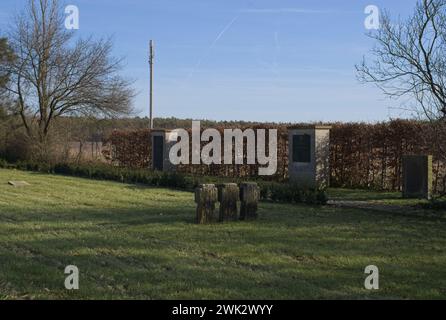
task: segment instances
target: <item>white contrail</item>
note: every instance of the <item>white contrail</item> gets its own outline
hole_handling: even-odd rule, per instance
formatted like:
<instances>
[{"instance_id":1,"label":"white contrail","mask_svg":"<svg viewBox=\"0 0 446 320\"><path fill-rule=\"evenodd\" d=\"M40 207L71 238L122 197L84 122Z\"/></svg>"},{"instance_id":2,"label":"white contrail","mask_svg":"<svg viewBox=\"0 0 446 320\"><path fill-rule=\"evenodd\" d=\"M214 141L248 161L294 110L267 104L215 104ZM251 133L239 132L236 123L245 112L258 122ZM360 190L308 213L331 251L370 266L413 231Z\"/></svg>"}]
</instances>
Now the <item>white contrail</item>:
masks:
<instances>
[{"instance_id":1,"label":"white contrail","mask_svg":"<svg viewBox=\"0 0 446 320\"><path fill-rule=\"evenodd\" d=\"M214 48L217 43L223 36L232 26L237 20L239 18L240 14L240 13L234 17L222 30L217 36L211 44L206 50L202 57L198 60L193 69L190 73L188 77L188 79L190 79L198 68L199 68L204 59L209 55L210 51Z\"/></svg>"},{"instance_id":2,"label":"white contrail","mask_svg":"<svg viewBox=\"0 0 446 320\"><path fill-rule=\"evenodd\" d=\"M239 17L239 15L238 15L234 17L225 27L216 38L213 43L212 42L211 48L215 45L224 34L235 22Z\"/></svg>"},{"instance_id":3,"label":"white contrail","mask_svg":"<svg viewBox=\"0 0 446 320\"><path fill-rule=\"evenodd\" d=\"M217 43L223 36L232 26L238 19L242 13L299 13L303 14L310 13L326 13L329 11L314 10L310 9L294 8L267 8L265 9L246 9L240 10L238 14L227 24L217 36L211 44L205 51L203 55L197 62L192 70L189 74L187 79L190 79L201 65L206 58ZM277 33L275 37L276 43L276 50L280 51L280 47L278 44Z\"/></svg>"}]
</instances>

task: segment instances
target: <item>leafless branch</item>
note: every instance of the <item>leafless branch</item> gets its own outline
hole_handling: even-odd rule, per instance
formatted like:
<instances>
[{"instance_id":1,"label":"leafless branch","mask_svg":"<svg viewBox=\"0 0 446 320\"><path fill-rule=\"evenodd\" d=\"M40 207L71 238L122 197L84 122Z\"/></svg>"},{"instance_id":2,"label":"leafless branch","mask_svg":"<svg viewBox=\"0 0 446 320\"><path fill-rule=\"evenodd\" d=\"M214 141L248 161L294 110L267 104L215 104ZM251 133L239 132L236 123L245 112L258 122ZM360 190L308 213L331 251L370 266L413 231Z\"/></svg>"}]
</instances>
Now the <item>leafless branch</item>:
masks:
<instances>
[{"instance_id":1,"label":"leafless branch","mask_svg":"<svg viewBox=\"0 0 446 320\"><path fill-rule=\"evenodd\" d=\"M110 39L104 39L96 41L91 38L74 41L71 31L65 29L63 9L57 0L29 0L28 6L24 12L15 18L14 26L8 35L10 45L16 57L13 63L0 63L0 71L8 72L11 76L11 80L5 89L18 100L18 112L21 116L25 127L31 136L31 127L29 122L36 122L37 137L42 144L50 131L53 120L63 115L76 114L86 114L98 116L117 116L131 113L131 103L133 92L128 81L119 76L122 61L112 57L112 43Z\"/></svg>"}]
</instances>

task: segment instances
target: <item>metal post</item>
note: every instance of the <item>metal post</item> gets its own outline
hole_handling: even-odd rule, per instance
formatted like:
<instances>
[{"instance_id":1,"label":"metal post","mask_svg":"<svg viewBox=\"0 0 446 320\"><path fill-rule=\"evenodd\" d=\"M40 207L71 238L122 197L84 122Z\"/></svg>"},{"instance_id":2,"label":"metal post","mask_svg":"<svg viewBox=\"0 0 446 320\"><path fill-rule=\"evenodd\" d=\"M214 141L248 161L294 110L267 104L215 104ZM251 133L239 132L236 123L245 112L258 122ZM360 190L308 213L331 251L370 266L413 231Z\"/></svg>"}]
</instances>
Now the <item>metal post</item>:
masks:
<instances>
[{"instance_id":1,"label":"metal post","mask_svg":"<svg viewBox=\"0 0 446 320\"><path fill-rule=\"evenodd\" d=\"M153 129L153 73L154 53L154 44L153 40L150 40L150 54L149 58L150 70L150 129Z\"/></svg>"}]
</instances>

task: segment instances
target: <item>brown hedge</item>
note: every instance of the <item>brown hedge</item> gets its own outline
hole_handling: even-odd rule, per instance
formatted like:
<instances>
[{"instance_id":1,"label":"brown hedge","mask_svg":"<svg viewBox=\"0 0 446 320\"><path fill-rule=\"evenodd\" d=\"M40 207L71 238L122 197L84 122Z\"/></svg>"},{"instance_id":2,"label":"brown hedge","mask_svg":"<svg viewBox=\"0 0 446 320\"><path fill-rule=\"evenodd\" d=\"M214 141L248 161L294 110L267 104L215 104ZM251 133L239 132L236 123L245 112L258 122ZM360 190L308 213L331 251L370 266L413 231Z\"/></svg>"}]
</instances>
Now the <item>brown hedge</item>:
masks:
<instances>
[{"instance_id":1,"label":"brown hedge","mask_svg":"<svg viewBox=\"0 0 446 320\"><path fill-rule=\"evenodd\" d=\"M387 190L400 190L402 185L401 176L401 163L402 155L409 154L434 154L434 186L437 191L444 191L444 178L446 169L439 153L439 148L434 145L437 134L429 124L424 122L404 120L394 120L375 124L357 123L335 123L331 132L331 154L330 159L331 185L338 187L367 188ZM151 168L151 147L150 130L114 131L106 142L111 146L106 153L107 158L115 165L138 168ZM177 167L178 172L194 175L200 175L234 177L258 177L258 165L181 165ZM278 129L278 169L276 175L269 178L273 180L285 180L288 175L288 141L287 126L283 125L274 126L256 125L248 127L253 129ZM215 128L222 133L225 128Z\"/></svg>"},{"instance_id":2,"label":"brown hedge","mask_svg":"<svg viewBox=\"0 0 446 320\"><path fill-rule=\"evenodd\" d=\"M445 167L438 147L435 143L446 139L438 139L438 132L433 130L430 124L423 122L404 120L393 120L393 121L374 124L357 123L339 124L334 124L331 134L331 157L330 161L331 169L331 186L356 187L389 190L401 190L402 184L402 156L414 154L432 154L434 158L434 186L436 191L444 191L444 185Z\"/></svg>"},{"instance_id":3,"label":"brown hedge","mask_svg":"<svg viewBox=\"0 0 446 320\"><path fill-rule=\"evenodd\" d=\"M132 168L151 168L151 148L150 129L140 129L138 130L114 130L108 138L103 143L110 148L104 148L103 153L106 159L115 165Z\"/></svg>"}]
</instances>

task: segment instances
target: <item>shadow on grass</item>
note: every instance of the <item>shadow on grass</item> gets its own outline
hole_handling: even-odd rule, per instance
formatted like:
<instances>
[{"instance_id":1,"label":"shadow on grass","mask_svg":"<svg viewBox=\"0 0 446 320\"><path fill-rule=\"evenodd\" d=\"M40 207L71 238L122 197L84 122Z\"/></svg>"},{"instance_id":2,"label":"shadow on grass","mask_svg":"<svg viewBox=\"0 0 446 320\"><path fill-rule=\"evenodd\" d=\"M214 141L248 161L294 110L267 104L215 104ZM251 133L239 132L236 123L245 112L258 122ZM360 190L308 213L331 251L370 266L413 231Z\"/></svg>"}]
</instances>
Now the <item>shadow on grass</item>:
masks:
<instances>
[{"instance_id":1,"label":"shadow on grass","mask_svg":"<svg viewBox=\"0 0 446 320\"><path fill-rule=\"evenodd\" d=\"M419 248L411 244L391 244L392 237L388 237L388 245L376 234L371 233L367 242L357 238L355 243L350 241L355 237L344 231L345 239L337 232L339 239L335 238L335 233L326 233L326 238L315 238L310 234L272 234L258 233L257 239L250 239L250 234L240 235L234 247L234 240L229 242L210 231L186 236L184 230L178 234L179 239L163 230L153 229L150 235L140 231L101 230L98 225L97 232L75 238L62 236L52 239L9 241L0 249L0 273L10 286L1 289L6 292L14 290L20 294L42 295L58 298L66 298L68 293L63 287L65 265L77 265L81 273L81 290L75 294L81 298L139 298L148 299L173 298L186 299L209 298L256 299L343 298L404 297L430 291L439 286L435 279L435 274L441 274L442 268L438 263L426 264L424 260L419 258ZM364 263L369 260L380 263L385 275L385 282L388 288L407 281L406 277L417 283L416 291L408 291L404 287L381 291L375 294L362 290ZM405 266L405 272L401 273L396 259L386 261L385 257L390 254L394 256L412 254L417 261ZM418 283L417 271L429 276Z\"/></svg>"},{"instance_id":2,"label":"shadow on grass","mask_svg":"<svg viewBox=\"0 0 446 320\"><path fill-rule=\"evenodd\" d=\"M402 200L403 198L401 193L397 192L375 191L371 190L359 189L332 188L331 188L328 191L329 198L332 200L357 201L383 200Z\"/></svg>"},{"instance_id":3,"label":"shadow on grass","mask_svg":"<svg viewBox=\"0 0 446 320\"><path fill-rule=\"evenodd\" d=\"M0 261L14 261L15 267L13 268L0 262L2 278L8 282L8 286L1 289L2 294L12 294L19 296L62 298L113 299L203 299L277 299L316 298L331 294L332 297L346 297L353 296L352 292L337 292L336 288L342 283L353 285L361 282L356 280L354 269L339 270L334 276L329 268L314 269L304 265L298 271L280 270L280 266L270 263L264 263L253 271L248 265L233 261L227 262L205 256L164 255L159 251L142 255L130 254L97 253L72 255L54 251L49 253L36 251L32 257L27 257L22 253L27 250L20 246L16 252L0 252ZM71 294L63 287L65 278L64 269L66 265L76 265L80 271L80 290ZM29 242L26 246L35 247L54 245L51 243ZM165 254L173 254L167 250Z\"/></svg>"},{"instance_id":4,"label":"shadow on grass","mask_svg":"<svg viewBox=\"0 0 446 320\"><path fill-rule=\"evenodd\" d=\"M156 208L72 208L62 211L58 208L10 213L18 219L2 225L0 230L9 236L0 248L0 275L9 285L0 290L1 294L29 294L36 297L68 298L72 297L87 298L191 299L202 298L254 299L345 298L404 297L427 293L438 283L436 275L442 272L441 264L430 259L444 243L444 223L432 223L426 220L413 221L414 217L371 213L361 214L358 210L267 204L261 205L259 221L239 222L203 226L194 224L194 210L192 201L171 206L163 203ZM392 290L373 294L361 290L364 266L371 261L379 263L387 271L386 276L394 286ZM73 296L68 294L63 287L64 267L71 264L78 266L81 272L81 290ZM418 287L398 289L398 282L404 283L416 276L416 270L428 275ZM400 263L405 266L405 273L401 273L398 267ZM8 209L3 207L0 222L4 217Z\"/></svg>"}]
</instances>

